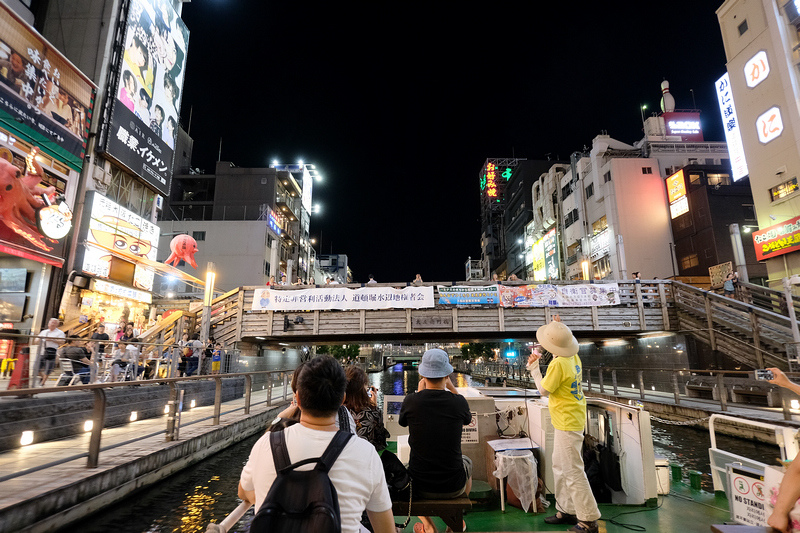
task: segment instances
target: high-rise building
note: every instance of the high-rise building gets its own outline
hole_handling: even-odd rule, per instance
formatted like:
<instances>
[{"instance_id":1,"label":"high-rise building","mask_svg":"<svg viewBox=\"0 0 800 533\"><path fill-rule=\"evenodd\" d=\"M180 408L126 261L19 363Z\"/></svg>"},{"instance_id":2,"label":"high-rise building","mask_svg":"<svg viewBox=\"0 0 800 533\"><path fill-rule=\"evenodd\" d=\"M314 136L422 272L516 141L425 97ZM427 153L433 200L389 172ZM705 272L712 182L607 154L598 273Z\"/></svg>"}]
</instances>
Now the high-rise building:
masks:
<instances>
[{"instance_id":1,"label":"high-rise building","mask_svg":"<svg viewBox=\"0 0 800 533\"><path fill-rule=\"evenodd\" d=\"M720 78L716 87L729 144L736 146L737 152L730 155L740 163L735 165L733 179L749 175L758 227L747 246L754 248L758 260L766 263L771 288L781 288L782 278L800 274L800 165L800 35L800 16L797 3L792 1L754 0L726 0L717 11L727 60L727 74Z\"/></svg>"}]
</instances>

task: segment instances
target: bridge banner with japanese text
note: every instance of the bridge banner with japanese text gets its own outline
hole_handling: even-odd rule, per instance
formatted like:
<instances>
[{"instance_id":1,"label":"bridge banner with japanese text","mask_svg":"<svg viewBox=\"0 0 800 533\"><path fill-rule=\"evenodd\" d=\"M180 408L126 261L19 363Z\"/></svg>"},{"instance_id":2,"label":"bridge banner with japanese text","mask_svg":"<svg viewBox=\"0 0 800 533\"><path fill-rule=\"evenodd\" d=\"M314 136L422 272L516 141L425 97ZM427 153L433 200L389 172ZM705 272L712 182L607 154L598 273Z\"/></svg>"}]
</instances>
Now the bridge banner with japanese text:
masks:
<instances>
[{"instance_id":1,"label":"bridge banner with japanese text","mask_svg":"<svg viewBox=\"0 0 800 533\"><path fill-rule=\"evenodd\" d=\"M499 304L499 294L498 285L484 286L477 287L469 286L456 286L452 287L440 285L437 287L439 294L439 299L438 303L442 305L465 305L488 304Z\"/></svg>"},{"instance_id":2,"label":"bridge banner with japanese text","mask_svg":"<svg viewBox=\"0 0 800 533\"><path fill-rule=\"evenodd\" d=\"M435 308L434 292L431 286L396 288L387 287L365 287L356 289L342 288L327 288L283 290L267 287L255 289L251 311L280 311L337 310L409 308Z\"/></svg>"},{"instance_id":3,"label":"bridge banner with japanese text","mask_svg":"<svg viewBox=\"0 0 800 533\"><path fill-rule=\"evenodd\" d=\"M516 286L499 285L500 295L500 303L502 307L585 307L618 305L620 301L618 283L590 284L563 285L543 284Z\"/></svg>"}]
</instances>

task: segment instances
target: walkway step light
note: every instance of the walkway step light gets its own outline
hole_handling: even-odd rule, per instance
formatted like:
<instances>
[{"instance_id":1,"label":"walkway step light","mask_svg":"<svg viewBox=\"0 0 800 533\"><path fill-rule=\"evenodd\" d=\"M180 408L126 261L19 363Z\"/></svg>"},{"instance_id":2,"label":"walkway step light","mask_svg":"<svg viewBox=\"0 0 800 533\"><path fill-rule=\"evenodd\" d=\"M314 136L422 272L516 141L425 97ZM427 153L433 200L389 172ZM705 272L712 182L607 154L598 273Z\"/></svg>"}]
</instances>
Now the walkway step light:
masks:
<instances>
[{"instance_id":1,"label":"walkway step light","mask_svg":"<svg viewBox=\"0 0 800 533\"><path fill-rule=\"evenodd\" d=\"M86 420L83 425L83 429L85 433L86 432L92 431L93 427L93 420Z\"/></svg>"},{"instance_id":2,"label":"walkway step light","mask_svg":"<svg viewBox=\"0 0 800 533\"><path fill-rule=\"evenodd\" d=\"M196 400L194 399L192 399L190 403L190 408L194 408L196 405Z\"/></svg>"},{"instance_id":3,"label":"walkway step light","mask_svg":"<svg viewBox=\"0 0 800 533\"><path fill-rule=\"evenodd\" d=\"M130 415L130 421L133 422L137 420L138 418L138 412L136 411L132 411Z\"/></svg>"},{"instance_id":4,"label":"walkway step light","mask_svg":"<svg viewBox=\"0 0 800 533\"><path fill-rule=\"evenodd\" d=\"M23 431L20 439L20 443L23 447L32 443L34 439L34 432L32 431Z\"/></svg>"}]
</instances>

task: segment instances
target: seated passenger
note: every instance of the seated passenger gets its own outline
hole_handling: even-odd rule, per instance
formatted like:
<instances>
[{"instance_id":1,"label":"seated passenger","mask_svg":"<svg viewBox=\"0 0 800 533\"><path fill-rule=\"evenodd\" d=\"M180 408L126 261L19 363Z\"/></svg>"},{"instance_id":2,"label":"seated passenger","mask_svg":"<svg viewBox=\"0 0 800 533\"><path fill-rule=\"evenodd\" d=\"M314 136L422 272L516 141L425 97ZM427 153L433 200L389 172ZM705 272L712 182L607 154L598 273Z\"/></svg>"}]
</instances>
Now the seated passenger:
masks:
<instances>
[{"instance_id":1,"label":"seated passenger","mask_svg":"<svg viewBox=\"0 0 800 533\"><path fill-rule=\"evenodd\" d=\"M320 457L335 435L337 412L344 399L346 383L344 372L340 364L330 356L320 356L306 363L297 379L296 401L301 411L299 423L283 429L289 458L292 463L306 459ZM391 502L379 458L372 445L362 439L351 437L329 471L329 477L336 490L339 504L342 532L359 533L362 510L366 509L375 533L395 533ZM269 432L256 441L241 475L238 491L238 497L254 504L257 512L263 503L277 475L272 455ZM314 466L310 464L298 468L308 470Z\"/></svg>"},{"instance_id":2,"label":"seated passenger","mask_svg":"<svg viewBox=\"0 0 800 533\"><path fill-rule=\"evenodd\" d=\"M421 381L417 392L406 396L399 414L399 425L409 428L410 461L408 469L412 479L414 496L429 499L450 499L469 494L472 484L472 462L469 457L462 455L461 446L462 426L470 424L471 414L467 400L457 392L449 377L453 370L446 352L440 349L430 349L425 352L418 368ZM433 533L437 531L431 517L419 516L421 523L414 526L415 533Z\"/></svg>"},{"instance_id":3,"label":"seated passenger","mask_svg":"<svg viewBox=\"0 0 800 533\"><path fill-rule=\"evenodd\" d=\"M72 360L72 367L74 374L80 375L82 383L88 384L90 379L90 366L91 362L90 358L91 354L88 349L75 339L70 339L61 349L61 357Z\"/></svg>"}]
</instances>

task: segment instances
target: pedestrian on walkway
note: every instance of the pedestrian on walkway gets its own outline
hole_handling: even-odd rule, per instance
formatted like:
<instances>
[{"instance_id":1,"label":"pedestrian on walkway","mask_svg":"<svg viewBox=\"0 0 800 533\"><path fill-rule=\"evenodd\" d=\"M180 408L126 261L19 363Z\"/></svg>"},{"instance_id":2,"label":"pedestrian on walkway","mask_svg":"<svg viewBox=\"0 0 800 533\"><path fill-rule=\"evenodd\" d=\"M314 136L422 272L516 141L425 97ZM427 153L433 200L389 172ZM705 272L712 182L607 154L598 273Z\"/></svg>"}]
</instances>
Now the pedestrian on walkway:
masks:
<instances>
[{"instance_id":1,"label":"pedestrian on walkway","mask_svg":"<svg viewBox=\"0 0 800 533\"><path fill-rule=\"evenodd\" d=\"M58 318L51 318L48 322L48 327L41 331L38 336L37 343L43 343L43 352L40 359L38 371L40 379L40 386L44 386L56 363L56 355L58 347L65 342L66 338L65 332L59 329L60 321Z\"/></svg>"}]
</instances>

